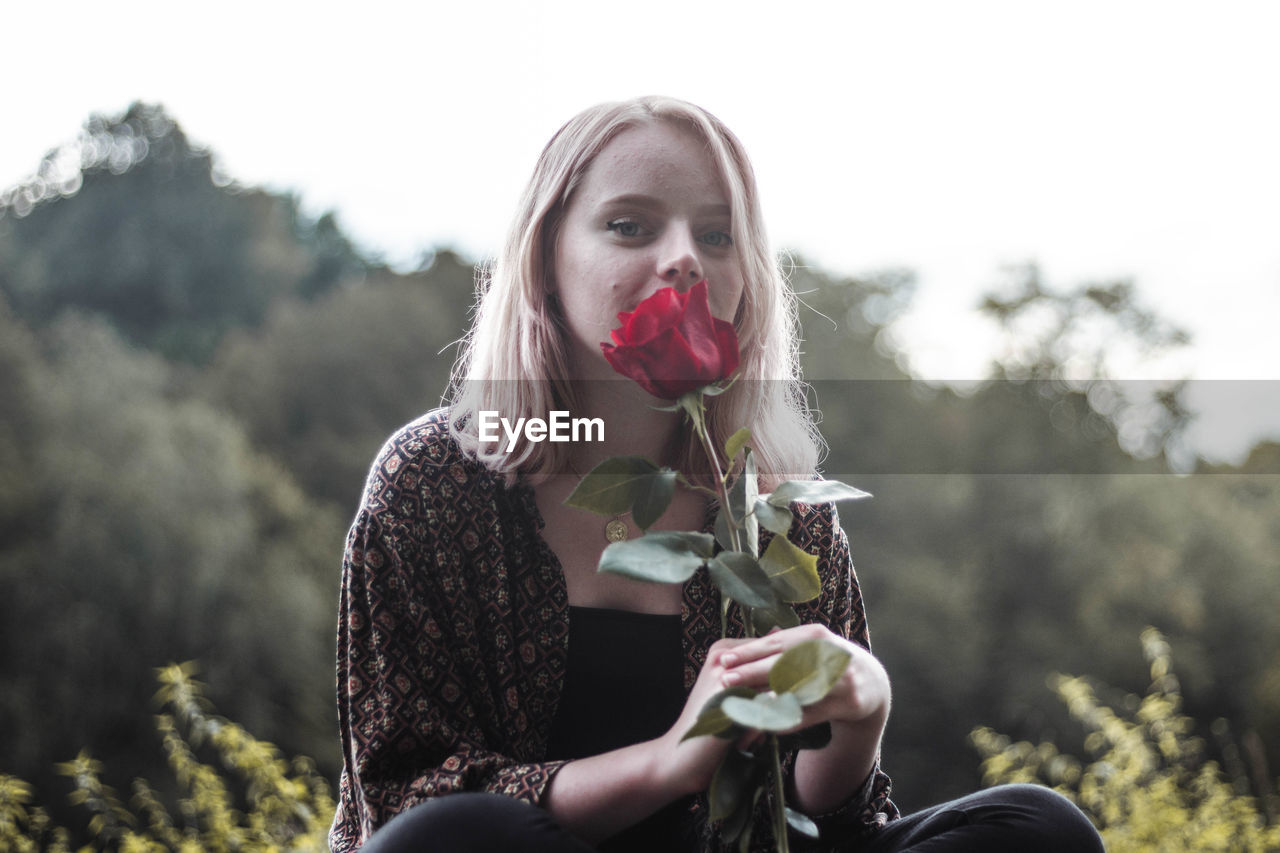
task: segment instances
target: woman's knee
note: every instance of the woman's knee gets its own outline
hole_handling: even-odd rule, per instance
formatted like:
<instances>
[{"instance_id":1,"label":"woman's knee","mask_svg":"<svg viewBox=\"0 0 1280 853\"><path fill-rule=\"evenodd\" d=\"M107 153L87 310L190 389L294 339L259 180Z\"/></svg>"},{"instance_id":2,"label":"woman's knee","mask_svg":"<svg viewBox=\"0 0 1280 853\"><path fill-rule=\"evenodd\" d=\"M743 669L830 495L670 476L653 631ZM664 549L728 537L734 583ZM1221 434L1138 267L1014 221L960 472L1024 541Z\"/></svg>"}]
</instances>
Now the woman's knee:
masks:
<instances>
[{"instance_id":1,"label":"woman's knee","mask_svg":"<svg viewBox=\"0 0 1280 853\"><path fill-rule=\"evenodd\" d=\"M559 827L543 809L509 797L491 793L467 792L431 799L402 813L377 832L362 849L363 853L417 853L425 849L463 853L479 853L496 850L536 853L587 853L589 847Z\"/></svg>"},{"instance_id":2,"label":"woman's knee","mask_svg":"<svg viewBox=\"0 0 1280 853\"><path fill-rule=\"evenodd\" d=\"M1047 787L1031 784L1010 784L986 790L976 795L985 799L987 804L1007 815L1007 819L1038 840L1037 850L1087 851L1104 851L1101 839L1092 823L1084 813L1065 796Z\"/></svg>"}]
</instances>

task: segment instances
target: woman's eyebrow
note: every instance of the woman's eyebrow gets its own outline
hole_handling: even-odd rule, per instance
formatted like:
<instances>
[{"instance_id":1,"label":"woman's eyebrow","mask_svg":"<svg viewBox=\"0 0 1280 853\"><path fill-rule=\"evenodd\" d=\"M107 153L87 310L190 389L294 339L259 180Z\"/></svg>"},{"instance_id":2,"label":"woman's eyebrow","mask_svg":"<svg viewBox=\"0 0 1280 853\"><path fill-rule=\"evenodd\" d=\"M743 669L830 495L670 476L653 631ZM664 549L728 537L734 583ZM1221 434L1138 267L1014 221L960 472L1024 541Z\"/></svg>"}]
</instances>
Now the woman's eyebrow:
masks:
<instances>
[{"instance_id":1,"label":"woman's eyebrow","mask_svg":"<svg viewBox=\"0 0 1280 853\"><path fill-rule=\"evenodd\" d=\"M638 193L627 193L604 200L601 204L601 208L626 207L641 207L654 210L662 210L667 206L665 201L659 197ZM728 216L732 213L729 204L715 203L696 207L696 213L701 216Z\"/></svg>"}]
</instances>

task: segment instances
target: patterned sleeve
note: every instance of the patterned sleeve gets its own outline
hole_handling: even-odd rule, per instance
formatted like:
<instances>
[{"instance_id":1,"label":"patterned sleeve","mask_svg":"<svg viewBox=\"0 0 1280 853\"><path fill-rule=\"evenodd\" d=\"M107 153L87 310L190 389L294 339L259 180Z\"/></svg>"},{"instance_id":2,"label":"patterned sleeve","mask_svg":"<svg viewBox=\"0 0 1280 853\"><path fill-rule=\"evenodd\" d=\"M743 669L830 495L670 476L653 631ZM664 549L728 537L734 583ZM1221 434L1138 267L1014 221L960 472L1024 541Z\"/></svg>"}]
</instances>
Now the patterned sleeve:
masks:
<instances>
[{"instance_id":1,"label":"patterned sleeve","mask_svg":"<svg viewBox=\"0 0 1280 853\"><path fill-rule=\"evenodd\" d=\"M834 632L871 650L868 625L856 573L852 564L847 536L840 525L835 506L830 504L810 508L797 514L800 518L798 535L792 535L797 544L819 557L819 570L822 581L822 591L816 602L796 607L802 622L821 622ZM840 835L876 828L900 815L890 798L891 780L881 769L878 758L876 765L865 782L846 803L827 813L813 816L823 836ZM786 767L788 774L794 770L794 755Z\"/></svg>"},{"instance_id":2,"label":"patterned sleeve","mask_svg":"<svg viewBox=\"0 0 1280 853\"><path fill-rule=\"evenodd\" d=\"M330 845L335 853L354 851L393 816L431 797L463 791L490 791L539 804L560 762L522 762L497 751L505 722L490 693L475 686L486 680L480 647L468 625L467 580L444 566L455 565L453 546L440 531L442 522L422 496L433 487L450 488L446 473L412 461L421 454L422 432L408 439L408 430L387 444L374 466L359 513L347 539L343 568L338 634L338 704L344 763Z\"/></svg>"}]
</instances>

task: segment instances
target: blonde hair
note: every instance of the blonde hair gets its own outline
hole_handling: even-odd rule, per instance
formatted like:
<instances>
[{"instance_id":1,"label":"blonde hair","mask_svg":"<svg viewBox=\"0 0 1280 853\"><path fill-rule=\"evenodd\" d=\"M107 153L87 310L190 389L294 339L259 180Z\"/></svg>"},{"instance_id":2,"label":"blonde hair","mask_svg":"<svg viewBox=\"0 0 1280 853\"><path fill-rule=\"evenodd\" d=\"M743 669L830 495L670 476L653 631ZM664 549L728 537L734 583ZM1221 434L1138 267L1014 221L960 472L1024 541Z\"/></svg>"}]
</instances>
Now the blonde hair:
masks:
<instances>
[{"instance_id":1,"label":"blonde hair","mask_svg":"<svg viewBox=\"0 0 1280 853\"><path fill-rule=\"evenodd\" d=\"M478 411L498 411L508 418L547 417L551 410L575 411L575 387L569 375L564 324L551 290L555 240L570 200L595 157L622 131L641 124L664 120L696 135L707 147L730 200L732 238L743 274L744 288L735 321L742 354L738 378L729 391L708 401L708 428L717 447L742 425L751 428L753 449L764 489L782 479L812 476L822 443L808 409L799 370L796 301L768 244L754 174L742 144L722 122L700 107L670 97L645 97L588 108L561 127L544 148L521 200L501 254L489 272L478 275L476 316L452 372L450 393L450 430L464 451L512 483L521 474L535 481L565 470L570 444L521 441L509 454L502 443L478 441ZM695 439L686 433L676 463L689 474L705 474L706 462Z\"/></svg>"}]
</instances>

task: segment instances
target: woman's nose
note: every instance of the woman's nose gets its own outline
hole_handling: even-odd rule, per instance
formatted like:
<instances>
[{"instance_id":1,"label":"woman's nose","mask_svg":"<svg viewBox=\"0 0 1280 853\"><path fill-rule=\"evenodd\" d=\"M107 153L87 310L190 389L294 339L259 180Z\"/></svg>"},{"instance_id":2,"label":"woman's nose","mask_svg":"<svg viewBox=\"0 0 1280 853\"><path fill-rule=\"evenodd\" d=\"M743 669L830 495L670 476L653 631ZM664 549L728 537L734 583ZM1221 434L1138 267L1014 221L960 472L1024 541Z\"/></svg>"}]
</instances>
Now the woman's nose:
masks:
<instances>
[{"instance_id":1,"label":"woman's nose","mask_svg":"<svg viewBox=\"0 0 1280 853\"><path fill-rule=\"evenodd\" d=\"M690 236L682 236L671 240L663 246L663 251L660 256L658 274L664 281L682 291L690 287L704 277L696 251L696 245Z\"/></svg>"}]
</instances>

